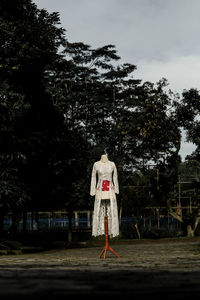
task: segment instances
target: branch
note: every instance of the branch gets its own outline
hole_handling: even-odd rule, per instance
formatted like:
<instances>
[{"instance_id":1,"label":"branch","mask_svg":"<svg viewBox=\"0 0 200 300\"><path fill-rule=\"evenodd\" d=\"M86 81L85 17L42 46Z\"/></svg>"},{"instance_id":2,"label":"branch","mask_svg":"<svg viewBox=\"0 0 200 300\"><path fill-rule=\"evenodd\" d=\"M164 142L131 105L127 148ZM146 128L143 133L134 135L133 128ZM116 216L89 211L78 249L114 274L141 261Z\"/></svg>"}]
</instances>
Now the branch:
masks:
<instances>
[{"instance_id":1,"label":"branch","mask_svg":"<svg viewBox=\"0 0 200 300\"><path fill-rule=\"evenodd\" d=\"M199 223L200 219L200 217L198 216L195 221L194 227L194 231L195 231Z\"/></svg>"},{"instance_id":2,"label":"branch","mask_svg":"<svg viewBox=\"0 0 200 300\"><path fill-rule=\"evenodd\" d=\"M198 208L198 213L196 219L195 217L194 230L195 231L200 221L200 211Z\"/></svg>"},{"instance_id":3,"label":"branch","mask_svg":"<svg viewBox=\"0 0 200 300\"><path fill-rule=\"evenodd\" d=\"M182 217L178 215L178 214L173 211L172 210L171 208L169 211L169 214L182 223L183 223Z\"/></svg>"},{"instance_id":4,"label":"branch","mask_svg":"<svg viewBox=\"0 0 200 300\"><path fill-rule=\"evenodd\" d=\"M179 222L183 223L183 221L182 217L173 211L170 200L168 200L167 203L169 214L179 221Z\"/></svg>"}]
</instances>

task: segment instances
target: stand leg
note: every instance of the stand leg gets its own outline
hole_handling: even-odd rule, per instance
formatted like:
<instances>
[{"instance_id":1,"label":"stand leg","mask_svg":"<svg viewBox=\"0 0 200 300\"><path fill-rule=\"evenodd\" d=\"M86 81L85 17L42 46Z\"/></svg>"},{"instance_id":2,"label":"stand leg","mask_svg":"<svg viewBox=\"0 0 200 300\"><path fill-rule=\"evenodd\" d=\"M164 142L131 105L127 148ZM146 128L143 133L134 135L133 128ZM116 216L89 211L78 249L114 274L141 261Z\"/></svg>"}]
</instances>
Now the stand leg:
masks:
<instances>
[{"instance_id":1,"label":"stand leg","mask_svg":"<svg viewBox=\"0 0 200 300\"><path fill-rule=\"evenodd\" d=\"M100 259L104 252L104 260L106 257L106 253L107 251L111 251L116 257L120 258L120 256L109 246L108 237L108 218L106 215L104 218L105 238L105 245L99 256Z\"/></svg>"},{"instance_id":2,"label":"stand leg","mask_svg":"<svg viewBox=\"0 0 200 300\"><path fill-rule=\"evenodd\" d=\"M121 257L109 246L109 250L115 255L119 258Z\"/></svg>"},{"instance_id":3,"label":"stand leg","mask_svg":"<svg viewBox=\"0 0 200 300\"><path fill-rule=\"evenodd\" d=\"M103 254L105 250L105 247L104 247L99 256L100 259Z\"/></svg>"}]
</instances>

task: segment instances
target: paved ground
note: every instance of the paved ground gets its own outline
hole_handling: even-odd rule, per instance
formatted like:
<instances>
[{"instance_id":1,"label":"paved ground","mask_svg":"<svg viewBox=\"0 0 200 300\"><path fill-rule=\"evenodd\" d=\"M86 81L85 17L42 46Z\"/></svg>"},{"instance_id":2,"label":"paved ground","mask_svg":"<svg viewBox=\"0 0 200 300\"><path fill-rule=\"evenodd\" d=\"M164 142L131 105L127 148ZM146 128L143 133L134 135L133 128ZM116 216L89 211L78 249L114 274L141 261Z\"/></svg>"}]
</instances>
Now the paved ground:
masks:
<instances>
[{"instance_id":1,"label":"paved ground","mask_svg":"<svg viewBox=\"0 0 200 300\"><path fill-rule=\"evenodd\" d=\"M0 299L36 299L50 296L56 299L66 299L66 296L84 296L91 298L100 298L108 296L111 298L118 296L124 296L128 299L133 299L134 296L138 298L142 296L155 299L161 296L162 299L188 299L194 296L200 295L200 238L193 239L151 240L125 242L116 242L111 245L116 252L121 256L117 258L111 253L107 254L106 260L97 258L103 246L98 245L85 248L58 250L53 250L39 253L29 254L0 256Z\"/></svg>"}]
</instances>

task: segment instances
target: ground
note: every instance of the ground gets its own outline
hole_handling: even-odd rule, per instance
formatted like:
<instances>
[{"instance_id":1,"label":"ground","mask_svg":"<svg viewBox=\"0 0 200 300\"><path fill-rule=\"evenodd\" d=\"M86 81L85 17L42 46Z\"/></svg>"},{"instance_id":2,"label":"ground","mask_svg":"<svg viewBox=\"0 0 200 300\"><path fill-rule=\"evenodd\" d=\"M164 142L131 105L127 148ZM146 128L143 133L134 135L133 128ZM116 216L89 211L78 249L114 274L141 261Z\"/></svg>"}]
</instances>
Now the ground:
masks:
<instances>
[{"instance_id":1,"label":"ground","mask_svg":"<svg viewBox=\"0 0 200 300\"><path fill-rule=\"evenodd\" d=\"M103 246L103 242L94 242L88 245L82 244L83 248L76 248L55 250L51 250L37 253L14 255L0 255L0 299L35 299L49 297L56 299L63 299L70 296L72 297L76 296L90 298L101 298L106 297L113 298L125 296L127 300L144 296L150 299L188 299L194 296L200 295L200 238L180 238L178 239L117 241L110 242L111 246L120 256L120 258L115 257L112 253L108 253L106 259L99 259L99 255Z\"/></svg>"}]
</instances>

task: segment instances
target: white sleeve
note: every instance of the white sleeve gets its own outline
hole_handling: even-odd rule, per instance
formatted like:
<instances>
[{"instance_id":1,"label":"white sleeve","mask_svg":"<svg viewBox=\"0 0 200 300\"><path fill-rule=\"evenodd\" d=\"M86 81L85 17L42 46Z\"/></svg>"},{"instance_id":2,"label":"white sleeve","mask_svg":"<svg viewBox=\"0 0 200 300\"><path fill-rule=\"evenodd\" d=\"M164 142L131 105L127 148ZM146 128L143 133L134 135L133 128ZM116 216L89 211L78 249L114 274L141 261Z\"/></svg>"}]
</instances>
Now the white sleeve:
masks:
<instances>
[{"instance_id":1,"label":"white sleeve","mask_svg":"<svg viewBox=\"0 0 200 300\"><path fill-rule=\"evenodd\" d=\"M90 191L90 195L93 196L96 194L96 165L94 162L91 178L91 182Z\"/></svg>"},{"instance_id":2,"label":"white sleeve","mask_svg":"<svg viewBox=\"0 0 200 300\"><path fill-rule=\"evenodd\" d=\"M114 171L113 175L114 189L116 194L119 194L119 189L118 180L117 169L114 163Z\"/></svg>"}]
</instances>

